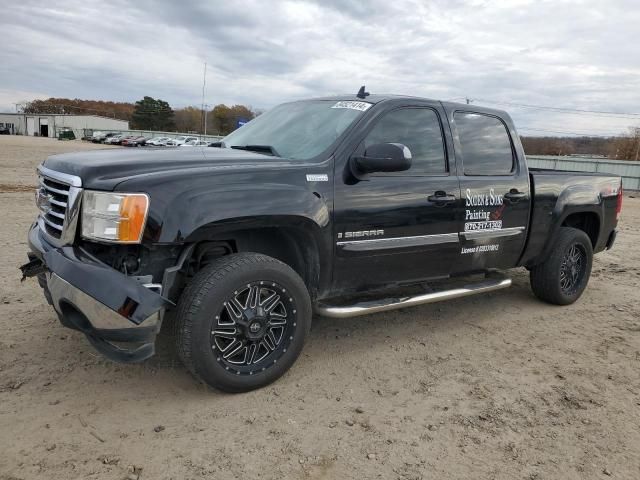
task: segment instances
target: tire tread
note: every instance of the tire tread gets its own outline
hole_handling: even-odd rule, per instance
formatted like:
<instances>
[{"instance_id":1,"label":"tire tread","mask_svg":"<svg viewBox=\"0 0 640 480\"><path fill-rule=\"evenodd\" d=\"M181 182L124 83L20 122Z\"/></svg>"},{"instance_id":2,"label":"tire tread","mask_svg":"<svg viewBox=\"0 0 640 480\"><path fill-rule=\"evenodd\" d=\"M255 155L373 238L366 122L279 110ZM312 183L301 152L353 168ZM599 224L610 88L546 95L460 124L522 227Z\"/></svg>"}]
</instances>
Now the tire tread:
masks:
<instances>
[{"instance_id":1,"label":"tire tread","mask_svg":"<svg viewBox=\"0 0 640 480\"><path fill-rule=\"evenodd\" d=\"M563 254L569 246L577 240L588 246L587 252L588 260L588 268L585 274L589 276L591 271L592 257L591 241L584 231L569 227L561 227L556 242L549 255L543 262L533 267L530 272L530 284L533 292L540 299L546 302L558 305L566 305L572 303L581 296L582 291L574 298L568 297L562 293L556 282Z\"/></svg>"}]
</instances>

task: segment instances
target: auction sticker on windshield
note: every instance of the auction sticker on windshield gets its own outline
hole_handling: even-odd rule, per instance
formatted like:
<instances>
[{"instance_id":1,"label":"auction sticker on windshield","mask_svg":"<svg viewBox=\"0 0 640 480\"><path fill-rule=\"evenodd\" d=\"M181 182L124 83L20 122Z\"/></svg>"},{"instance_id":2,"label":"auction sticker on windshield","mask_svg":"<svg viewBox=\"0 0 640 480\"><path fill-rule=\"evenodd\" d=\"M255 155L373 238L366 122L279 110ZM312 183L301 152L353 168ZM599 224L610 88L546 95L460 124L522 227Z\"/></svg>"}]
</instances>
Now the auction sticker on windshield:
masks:
<instances>
[{"instance_id":1,"label":"auction sticker on windshield","mask_svg":"<svg viewBox=\"0 0 640 480\"><path fill-rule=\"evenodd\" d=\"M339 101L334 105L330 108L335 108L352 109L360 111L365 111L369 109L372 105L372 104L366 102L354 101Z\"/></svg>"}]
</instances>

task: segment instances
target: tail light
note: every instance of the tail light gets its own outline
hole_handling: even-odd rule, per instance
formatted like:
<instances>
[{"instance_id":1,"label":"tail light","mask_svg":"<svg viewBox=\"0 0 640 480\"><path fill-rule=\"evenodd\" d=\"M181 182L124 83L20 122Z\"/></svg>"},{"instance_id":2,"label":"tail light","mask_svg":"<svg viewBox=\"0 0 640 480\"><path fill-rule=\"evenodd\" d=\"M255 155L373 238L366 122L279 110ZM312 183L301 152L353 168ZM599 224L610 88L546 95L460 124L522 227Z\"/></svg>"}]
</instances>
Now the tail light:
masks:
<instances>
[{"instance_id":1,"label":"tail light","mask_svg":"<svg viewBox=\"0 0 640 480\"><path fill-rule=\"evenodd\" d=\"M621 181L620 187L618 191L617 201L616 210L616 220L618 220L622 209L623 195L623 188L622 183Z\"/></svg>"}]
</instances>

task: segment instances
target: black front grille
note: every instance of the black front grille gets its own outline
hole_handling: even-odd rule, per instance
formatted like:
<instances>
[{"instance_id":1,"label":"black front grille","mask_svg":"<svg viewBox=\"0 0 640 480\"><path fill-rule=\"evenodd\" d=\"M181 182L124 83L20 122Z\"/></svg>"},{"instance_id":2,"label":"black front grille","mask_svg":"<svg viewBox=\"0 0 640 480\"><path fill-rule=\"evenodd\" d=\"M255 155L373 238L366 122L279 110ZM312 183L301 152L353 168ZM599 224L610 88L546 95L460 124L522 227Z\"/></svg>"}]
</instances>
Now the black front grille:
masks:
<instances>
[{"instance_id":1,"label":"black front grille","mask_svg":"<svg viewBox=\"0 0 640 480\"><path fill-rule=\"evenodd\" d=\"M39 177L41 193L48 196L48 204L47 208L43 209L41 216L44 222L44 226L47 233L52 236L59 239L62 235L69 199L69 194L70 186L42 175Z\"/></svg>"}]
</instances>

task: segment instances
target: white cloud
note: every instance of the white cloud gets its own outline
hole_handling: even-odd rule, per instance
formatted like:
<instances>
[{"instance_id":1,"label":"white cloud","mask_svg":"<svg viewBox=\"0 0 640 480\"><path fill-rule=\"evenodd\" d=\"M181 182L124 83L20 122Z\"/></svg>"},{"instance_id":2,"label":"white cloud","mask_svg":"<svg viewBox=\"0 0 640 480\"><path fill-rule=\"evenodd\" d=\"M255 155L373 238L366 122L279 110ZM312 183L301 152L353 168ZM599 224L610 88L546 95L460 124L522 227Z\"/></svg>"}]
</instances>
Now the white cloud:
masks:
<instances>
[{"instance_id":1,"label":"white cloud","mask_svg":"<svg viewBox=\"0 0 640 480\"><path fill-rule=\"evenodd\" d=\"M634 40L640 15L635 1L490 1L476 0L369 2L344 0L267 2L123 1L111 3L72 0L45 8L38 3L23 2L4 10L0 22L4 45L0 50L0 108L7 109L13 102L49 96L134 101L145 95L163 98L175 106L200 103L203 61L208 63L207 103L245 103L263 109L288 99L356 91L365 82L372 93L399 93L443 99L458 97L620 112L640 112L640 57ZM619 132L638 120L562 114L506 106L520 127L599 133Z\"/></svg>"},{"instance_id":2,"label":"white cloud","mask_svg":"<svg viewBox=\"0 0 640 480\"><path fill-rule=\"evenodd\" d=\"M45 99L51 96L41 92L39 92L11 89L0 88L0 112L12 112L16 111L16 104L20 104L35 99Z\"/></svg>"}]
</instances>

